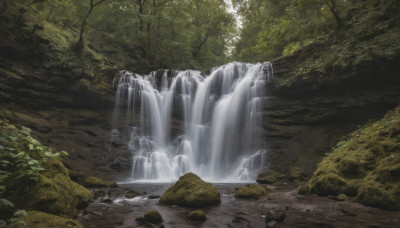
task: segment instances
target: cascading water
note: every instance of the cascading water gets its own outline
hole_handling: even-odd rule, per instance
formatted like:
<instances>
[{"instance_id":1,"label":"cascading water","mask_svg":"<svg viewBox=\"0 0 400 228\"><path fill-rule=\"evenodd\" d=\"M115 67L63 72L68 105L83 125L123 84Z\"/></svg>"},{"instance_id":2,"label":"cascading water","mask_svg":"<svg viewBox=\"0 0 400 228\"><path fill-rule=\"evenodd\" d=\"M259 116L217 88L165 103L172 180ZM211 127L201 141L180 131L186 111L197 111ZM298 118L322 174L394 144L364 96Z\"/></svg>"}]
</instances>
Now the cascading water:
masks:
<instances>
[{"instance_id":1,"label":"cascading water","mask_svg":"<svg viewBox=\"0 0 400 228\"><path fill-rule=\"evenodd\" d=\"M143 76L125 71L121 72L116 98L115 121L124 124L129 131L125 139L133 156L131 179L135 181L174 181L187 172L192 172L209 181L227 181L231 182L244 181L253 181L260 170L265 167L264 158L266 151L261 148L259 136L259 129L262 125L262 119L259 114L266 94L266 84L272 76L272 64L268 62L253 64L233 62L213 69L209 76L203 76L201 72L192 70L177 72L173 78L166 73L158 77L156 72ZM172 139L171 128L171 119L182 123L180 136ZM118 130L114 129L111 136L123 138Z\"/></svg>"}]
</instances>

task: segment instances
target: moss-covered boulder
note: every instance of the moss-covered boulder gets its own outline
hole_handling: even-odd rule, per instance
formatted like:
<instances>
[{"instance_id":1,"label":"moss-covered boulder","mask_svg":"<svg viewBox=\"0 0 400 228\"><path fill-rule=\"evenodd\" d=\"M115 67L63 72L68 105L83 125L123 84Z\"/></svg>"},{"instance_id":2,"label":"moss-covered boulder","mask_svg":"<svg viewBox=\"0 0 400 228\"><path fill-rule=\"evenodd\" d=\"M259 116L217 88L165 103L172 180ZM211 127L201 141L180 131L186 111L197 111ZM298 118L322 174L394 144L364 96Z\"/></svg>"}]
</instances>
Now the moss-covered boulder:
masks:
<instances>
[{"instance_id":1,"label":"moss-covered boulder","mask_svg":"<svg viewBox=\"0 0 400 228\"><path fill-rule=\"evenodd\" d=\"M278 179L278 174L276 172L272 170L268 170L268 171L261 173L258 175L257 180L258 183L267 184L271 184L275 183Z\"/></svg>"},{"instance_id":2,"label":"moss-covered boulder","mask_svg":"<svg viewBox=\"0 0 400 228\"><path fill-rule=\"evenodd\" d=\"M200 210L195 210L197 211L193 211L188 214L188 220L193 221L202 222L206 221L206 216L204 212Z\"/></svg>"},{"instance_id":3,"label":"moss-covered boulder","mask_svg":"<svg viewBox=\"0 0 400 228\"><path fill-rule=\"evenodd\" d=\"M304 169L297 167L295 167L291 169L289 175L289 181L293 181L291 182L298 181L304 181L307 176L307 175Z\"/></svg>"},{"instance_id":4,"label":"moss-covered boulder","mask_svg":"<svg viewBox=\"0 0 400 228\"><path fill-rule=\"evenodd\" d=\"M54 228L58 227L73 228L83 228L78 222L72 219L64 218L59 216L48 214L43 212L35 211L29 211L25 217L24 221L26 227L35 228Z\"/></svg>"},{"instance_id":5,"label":"moss-covered boulder","mask_svg":"<svg viewBox=\"0 0 400 228\"><path fill-rule=\"evenodd\" d=\"M106 181L96 177L85 177L80 183L84 186L88 188L103 187L110 187L114 188L118 187L117 183L113 181Z\"/></svg>"},{"instance_id":6,"label":"moss-covered boulder","mask_svg":"<svg viewBox=\"0 0 400 228\"><path fill-rule=\"evenodd\" d=\"M151 211L146 212L144 216L144 220L149 223L157 224L158 223L162 223L163 221L162 217L159 212L155 210L151 210Z\"/></svg>"},{"instance_id":7,"label":"moss-covered boulder","mask_svg":"<svg viewBox=\"0 0 400 228\"><path fill-rule=\"evenodd\" d=\"M37 182L33 180L27 175L20 175L7 186L8 191L4 194L9 200L15 204L17 208L25 208L44 212L55 215L60 215L69 218L75 217L79 209L82 209L87 206L91 198L91 192L82 186L70 180L67 169L64 166L58 159L49 159L45 164L45 171L41 172L37 177Z\"/></svg>"},{"instance_id":8,"label":"moss-covered boulder","mask_svg":"<svg viewBox=\"0 0 400 228\"><path fill-rule=\"evenodd\" d=\"M385 117L378 121L367 123L366 125L350 134L347 139L339 143L333 150L319 165L313 176L307 183L310 192L325 196L332 195L346 194L348 196L356 196L357 200L367 205L392 210L400 210L400 106L394 110L385 115Z\"/></svg>"},{"instance_id":9,"label":"moss-covered boulder","mask_svg":"<svg viewBox=\"0 0 400 228\"><path fill-rule=\"evenodd\" d=\"M192 173L188 173L180 177L178 181L169 188L162 196L159 202L162 204L171 205L177 205L185 207L199 207L215 205L220 204L220 194L217 188L211 184L204 181L196 175Z\"/></svg>"},{"instance_id":10,"label":"moss-covered boulder","mask_svg":"<svg viewBox=\"0 0 400 228\"><path fill-rule=\"evenodd\" d=\"M262 196L264 196L268 193L267 189L266 189L262 186L254 184L250 184L246 186L238 189L235 193L234 196L238 198L249 199L257 199Z\"/></svg>"}]
</instances>

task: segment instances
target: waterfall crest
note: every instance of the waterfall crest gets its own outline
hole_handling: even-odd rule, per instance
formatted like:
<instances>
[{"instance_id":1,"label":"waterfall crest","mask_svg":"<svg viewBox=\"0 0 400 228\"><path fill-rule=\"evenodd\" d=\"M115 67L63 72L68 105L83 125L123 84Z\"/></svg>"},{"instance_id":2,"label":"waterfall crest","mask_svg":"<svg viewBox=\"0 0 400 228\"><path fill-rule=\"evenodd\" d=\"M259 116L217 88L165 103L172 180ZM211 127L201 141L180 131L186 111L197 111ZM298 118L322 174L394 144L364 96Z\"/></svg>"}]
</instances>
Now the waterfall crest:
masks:
<instances>
[{"instance_id":1,"label":"waterfall crest","mask_svg":"<svg viewBox=\"0 0 400 228\"><path fill-rule=\"evenodd\" d=\"M121 72L116 95L114 121L125 125L125 138L117 128L112 131L112 137L124 138L133 156L132 166L131 181L161 181L165 182L174 181L187 172L192 172L209 181L254 181L258 172L264 167L266 151L260 144L259 131L262 126L262 118L259 114L266 95L266 86L273 74L272 64L268 62L254 64L234 62L212 69L208 76L202 75L200 71L188 70L171 73L165 72L162 76L154 72L144 76L125 71ZM174 138L171 129L171 122L180 124L181 128L180 135Z\"/></svg>"}]
</instances>

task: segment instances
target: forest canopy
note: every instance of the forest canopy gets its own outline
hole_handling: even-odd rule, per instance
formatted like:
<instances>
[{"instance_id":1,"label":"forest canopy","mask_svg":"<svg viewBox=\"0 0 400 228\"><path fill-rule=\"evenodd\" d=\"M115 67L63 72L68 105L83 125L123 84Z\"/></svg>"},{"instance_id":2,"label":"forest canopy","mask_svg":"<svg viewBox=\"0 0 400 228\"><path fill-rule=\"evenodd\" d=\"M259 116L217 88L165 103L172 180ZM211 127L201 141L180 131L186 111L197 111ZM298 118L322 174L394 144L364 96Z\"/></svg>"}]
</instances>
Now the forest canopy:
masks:
<instances>
[{"instance_id":1,"label":"forest canopy","mask_svg":"<svg viewBox=\"0 0 400 228\"><path fill-rule=\"evenodd\" d=\"M374 0L357 1L353 0L0 0L2 12L14 12L22 25L28 21L33 28L32 33L55 26L63 31L63 35L73 40L69 45L76 51L89 50L109 59L116 67L141 71L156 70L162 68L187 69L189 68L203 70L235 60L249 62L260 62L291 54L307 46L318 43L329 43L333 45L345 41L349 43L361 37L371 37L373 32L392 26L396 19L382 18L386 15L396 15L399 5L397 0L378 1ZM386 20L385 24L378 24Z\"/></svg>"}]
</instances>

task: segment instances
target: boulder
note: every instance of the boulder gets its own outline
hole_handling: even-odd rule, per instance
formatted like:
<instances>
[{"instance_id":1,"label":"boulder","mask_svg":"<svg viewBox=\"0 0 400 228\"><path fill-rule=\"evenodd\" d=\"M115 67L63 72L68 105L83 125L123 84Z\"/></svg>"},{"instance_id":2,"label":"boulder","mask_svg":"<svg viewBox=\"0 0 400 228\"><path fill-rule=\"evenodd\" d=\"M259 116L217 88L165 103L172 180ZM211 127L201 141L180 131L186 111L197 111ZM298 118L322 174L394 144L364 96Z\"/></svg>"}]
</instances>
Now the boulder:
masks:
<instances>
[{"instance_id":1,"label":"boulder","mask_svg":"<svg viewBox=\"0 0 400 228\"><path fill-rule=\"evenodd\" d=\"M162 223L163 221L162 217L158 211L154 210L150 211L148 211L144 216L145 221L149 223L157 224L158 223Z\"/></svg>"},{"instance_id":2,"label":"boulder","mask_svg":"<svg viewBox=\"0 0 400 228\"><path fill-rule=\"evenodd\" d=\"M278 179L278 174L276 172L272 170L268 170L268 171L262 173L261 172L257 178L257 182L263 184L271 184L275 183Z\"/></svg>"},{"instance_id":3,"label":"boulder","mask_svg":"<svg viewBox=\"0 0 400 228\"><path fill-rule=\"evenodd\" d=\"M220 198L220 194L217 188L211 184L204 181L196 175L192 173L188 173L180 177L178 181L169 188L162 196L160 200L160 204L173 205L177 205L185 207L202 207L206 206L217 205L221 202Z\"/></svg>"},{"instance_id":4,"label":"boulder","mask_svg":"<svg viewBox=\"0 0 400 228\"><path fill-rule=\"evenodd\" d=\"M250 184L237 190L234 195L238 198L249 199L257 199L262 196L264 196L269 192L265 188L259 185L254 184Z\"/></svg>"},{"instance_id":5,"label":"boulder","mask_svg":"<svg viewBox=\"0 0 400 228\"><path fill-rule=\"evenodd\" d=\"M48 228L59 227L78 228L83 228L78 222L72 219L64 218L59 216L53 215L47 213L36 211L28 211L28 212L24 219L25 225L26 227L37 228Z\"/></svg>"},{"instance_id":6,"label":"boulder","mask_svg":"<svg viewBox=\"0 0 400 228\"><path fill-rule=\"evenodd\" d=\"M190 212L188 216L188 220L202 222L206 221L206 216L204 212L200 210L198 210Z\"/></svg>"}]
</instances>

